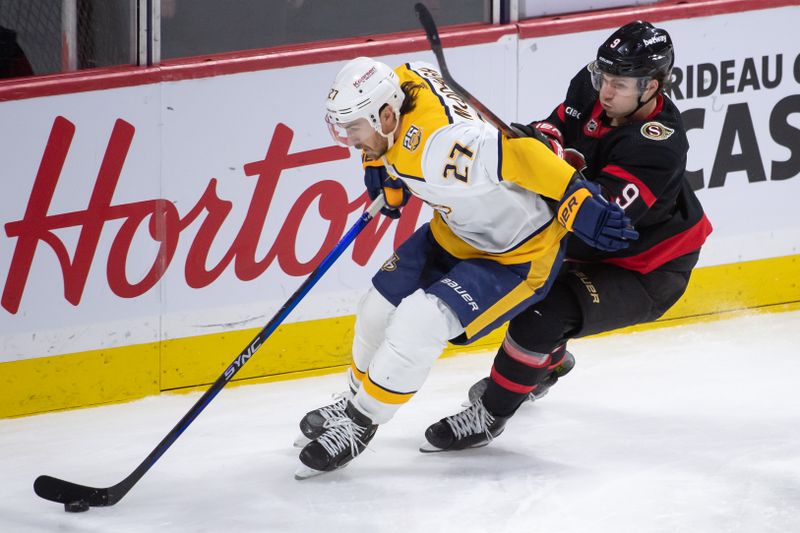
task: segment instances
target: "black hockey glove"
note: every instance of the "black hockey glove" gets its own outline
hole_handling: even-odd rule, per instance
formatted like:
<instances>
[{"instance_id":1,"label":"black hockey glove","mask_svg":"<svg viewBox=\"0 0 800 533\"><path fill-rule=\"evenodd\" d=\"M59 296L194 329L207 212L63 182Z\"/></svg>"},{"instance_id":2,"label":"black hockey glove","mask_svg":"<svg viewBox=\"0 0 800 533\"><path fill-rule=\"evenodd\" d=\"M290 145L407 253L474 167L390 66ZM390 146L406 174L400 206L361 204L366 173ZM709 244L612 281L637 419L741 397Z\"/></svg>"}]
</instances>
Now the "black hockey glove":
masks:
<instances>
[{"instance_id":1,"label":"black hockey glove","mask_svg":"<svg viewBox=\"0 0 800 533\"><path fill-rule=\"evenodd\" d=\"M613 252L629 247L629 241L638 239L638 233L632 227L630 218L626 216L624 210L618 205L605 199L601 194L598 185L581 178L570 185L558 207L558 219L566 228L592 247L605 251Z\"/></svg>"},{"instance_id":2,"label":"black hockey glove","mask_svg":"<svg viewBox=\"0 0 800 533\"><path fill-rule=\"evenodd\" d=\"M510 123L511 128L519 132L523 136L531 137L541 142L562 159L564 158L563 140L563 136L559 130L553 125L547 122L535 122L527 125L516 123Z\"/></svg>"},{"instance_id":3,"label":"black hockey glove","mask_svg":"<svg viewBox=\"0 0 800 533\"><path fill-rule=\"evenodd\" d=\"M364 182L371 200L373 200L382 194L386 202L386 206L381 209L381 213L390 218L395 219L399 218L401 214L400 208L406 205L411 195L410 191L400 179L392 179L389 177L385 167L382 165L378 166L365 166Z\"/></svg>"}]
</instances>

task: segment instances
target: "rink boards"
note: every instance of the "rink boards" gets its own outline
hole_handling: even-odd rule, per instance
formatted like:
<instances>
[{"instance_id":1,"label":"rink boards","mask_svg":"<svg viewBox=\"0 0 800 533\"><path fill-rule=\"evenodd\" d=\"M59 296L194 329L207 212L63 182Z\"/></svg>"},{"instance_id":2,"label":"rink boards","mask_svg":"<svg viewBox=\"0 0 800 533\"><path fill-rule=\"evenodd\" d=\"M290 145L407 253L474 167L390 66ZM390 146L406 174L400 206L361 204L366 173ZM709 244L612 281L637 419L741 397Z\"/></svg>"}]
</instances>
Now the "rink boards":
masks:
<instances>
[{"instance_id":1,"label":"rink boards","mask_svg":"<svg viewBox=\"0 0 800 533\"><path fill-rule=\"evenodd\" d=\"M366 206L358 158L331 143L322 120L322 105L328 84L345 59L368 54L389 63L434 59L420 33L413 33L280 53L216 56L201 62L173 62L158 68L90 71L57 78L0 84L0 120L5 134L0 150L4 188L0 203L0 279L3 285L0 318L0 418L124 400L211 383L314 268ZM800 8L792 2L713 2L575 15L498 27L467 28L444 35L451 73L500 117L525 121L546 116L561 99L568 82L612 28L639 17L669 29L676 44L676 82L671 94L683 113L692 146L688 163L690 178L714 226L686 296L663 320L800 302L800 223L795 200L800 194L800 47L792 37ZM391 250L431 215L417 203L407 207L400 221L379 220L368 228L237 377L244 379L282 379L338 369L348 361L355 303ZM501 338L496 333L474 348L489 349Z\"/></svg>"}]
</instances>

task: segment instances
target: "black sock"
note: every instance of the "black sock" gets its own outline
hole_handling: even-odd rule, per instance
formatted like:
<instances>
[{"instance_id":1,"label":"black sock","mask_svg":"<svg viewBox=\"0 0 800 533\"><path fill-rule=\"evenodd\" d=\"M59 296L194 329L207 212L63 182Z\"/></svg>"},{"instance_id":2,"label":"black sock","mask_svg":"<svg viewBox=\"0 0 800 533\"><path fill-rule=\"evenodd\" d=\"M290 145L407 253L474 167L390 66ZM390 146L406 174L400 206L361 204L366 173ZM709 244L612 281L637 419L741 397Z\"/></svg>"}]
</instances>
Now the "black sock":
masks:
<instances>
[{"instance_id":1,"label":"black sock","mask_svg":"<svg viewBox=\"0 0 800 533\"><path fill-rule=\"evenodd\" d=\"M485 408L492 414L496 416L506 417L511 416L528 397L528 393L517 393L504 388L499 385L490 378L488 386L483 396L483 403Z\"/></svg>"}]
</instances>

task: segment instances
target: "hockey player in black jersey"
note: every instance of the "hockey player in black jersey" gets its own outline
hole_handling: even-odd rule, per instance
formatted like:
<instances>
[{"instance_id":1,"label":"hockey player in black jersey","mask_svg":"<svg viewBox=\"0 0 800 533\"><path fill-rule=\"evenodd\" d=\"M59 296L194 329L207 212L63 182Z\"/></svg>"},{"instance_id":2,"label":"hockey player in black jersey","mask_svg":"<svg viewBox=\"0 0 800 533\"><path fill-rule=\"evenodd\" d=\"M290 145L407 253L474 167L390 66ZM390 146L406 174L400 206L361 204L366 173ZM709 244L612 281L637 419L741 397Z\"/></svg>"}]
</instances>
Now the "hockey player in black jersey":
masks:
<instances>
[{"instance_id":1,"label":"hockey player in black jersey","mask_svg":"<svg viewBox=\"0 0 800 533\"><path fill-rule=\"evenodd\" d=\"M506 422L525 400L542 397L554 382L574 366L574 357L566 350L568 340L654 320L671 308L685 291L701 247L712 228L685 176L688 142L679 111L664 91L669 84L674 60L672 40L667 32L640 20L620 27L599 47L596 60L580 70L571 82L564 101L543 121L514 126L527 135L542 140L599 186L606 198L619 204L631 219L640 237L626 249L607 253L585 246L579 239L569 239L566 259L548 296L511 320L503 343L496 356L489 377L472 386L469 407L428 427L422 451L454 450L484 445L501 433Z\"/></svg>"}]
</instances>

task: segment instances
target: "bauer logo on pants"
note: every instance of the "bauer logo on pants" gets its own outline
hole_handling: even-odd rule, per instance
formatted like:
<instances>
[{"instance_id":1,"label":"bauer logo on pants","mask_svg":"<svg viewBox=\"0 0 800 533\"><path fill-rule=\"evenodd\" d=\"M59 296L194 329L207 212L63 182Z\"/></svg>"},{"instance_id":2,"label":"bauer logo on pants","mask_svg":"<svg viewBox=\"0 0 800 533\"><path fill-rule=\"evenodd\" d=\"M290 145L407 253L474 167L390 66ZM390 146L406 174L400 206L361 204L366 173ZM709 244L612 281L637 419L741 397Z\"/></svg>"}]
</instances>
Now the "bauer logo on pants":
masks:
<instances>
[{"instance_id":1,"label":"bauer logo on pants","mask_svg":"<svg viewBox=\"0 0 800 533\"><path fill-rule=\"evenodd\" d=\"M472 311L479 311L480 309L479 305L475 301L473 297L457 282L449 278L444 278L440 280L440 282L450 287L465 301Z\"/></svg>"}]
</instances>

